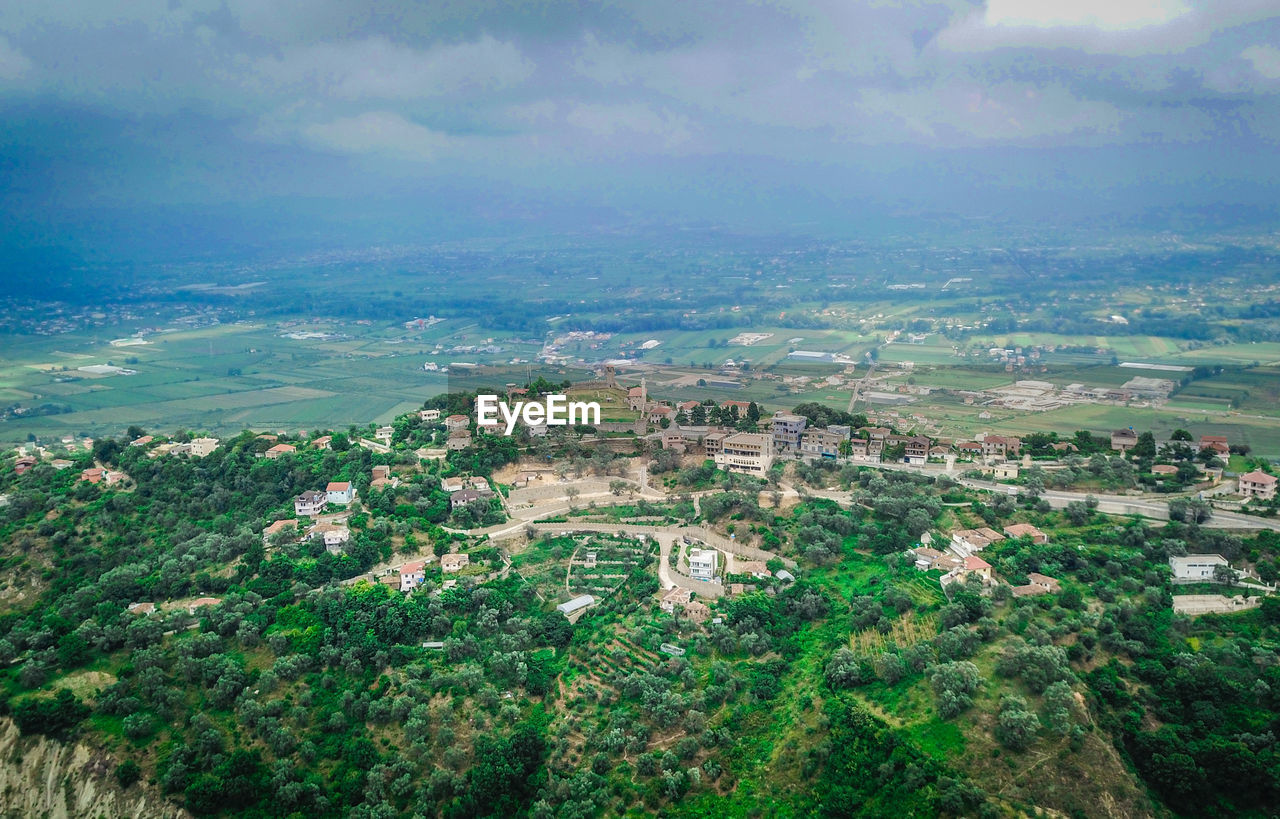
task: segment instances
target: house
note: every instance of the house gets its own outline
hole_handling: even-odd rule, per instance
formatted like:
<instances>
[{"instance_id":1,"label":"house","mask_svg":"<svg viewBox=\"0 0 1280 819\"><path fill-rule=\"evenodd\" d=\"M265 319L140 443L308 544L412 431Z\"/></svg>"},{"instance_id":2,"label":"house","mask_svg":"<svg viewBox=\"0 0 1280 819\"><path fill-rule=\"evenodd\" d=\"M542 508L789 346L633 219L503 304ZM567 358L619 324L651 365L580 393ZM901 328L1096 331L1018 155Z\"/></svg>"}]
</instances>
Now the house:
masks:
<instances>
[{"instance_id":1,"label":"house","mask_svg":"<svg viewBox=\"0 0 1280 819\"><path fill-rule=\"evenodd\" d=\"M471 421L466 415L454 414L446 417L444 422L447 430L451 432L467 430Z\"/></svg>"},{"instance_id":2,"label":"house","mask_svg":"<svg viewBox=\"0 0 1280 819\"><path fill-rule=\"evenodd\" d=\"M350 503L356 498L356 490L353 484L349 482L344 481L342 482L331 482L326 486L327 502L340 505L345 505Z\"/></svg>"},{"instance_id":3,"label":"house","mask_svg":"<svg viewBox=\"0 0 1280 819\"><path fill-rule=\"evenodd\" d=\"M702 581L711 581L715 579L718 556L718 552L713 549L693 549L688 553L690 578Z\"/></svg>"},{"instance_id":4,"label":"house","mask_svg":"<svg viewBox=\"0 0 1280 819\"><path fill-rule=\"evenodd\" d=\"M1204 435L1200 438L1199 445L1199 450L1203 451L1207 449L1211 450L1217 454L1223 456L1229 456L1230 450L1226 436L1208 435Z\"/></svg>"},{"instance_id":5,"label":"house","mask_svg":"<svg viewBox=\"0 0 1280 819\"><path fill-rule=\"evenodd\" d=\"M802 437L808 421L807 417L780 411L774 414L770 422L770 426L774 450L778 452L798 451L801 447Z\"/></svg>"},{"instance_id":6,"label":"house","mask_svg":"<svg viewBox=\"0 0 1280 819\"><path fill-rule=\"evenodd\" d=\"M1238 481L1239 493L1247 498L1256 498L1260 500L1270 500L1276 497L1277 478L1260 470L1255 470L1240 476Z\"/></svg>"},{"instance_id":7,"label":"house","mask_svg":"<svg viewBox=\"0 0 1280 819\"><path fill-rule=\"evenodd\" d=\"M403 592L408 592L421 585L425 580L425 561L414 561L402 565L399 570L399 590Z\"/></svg>"},{"instance_id":8,"label":"house","mask_svg":"<svg viewBox=\"0 0 1280 819\"><path fill-rule=\"evenodd\" d=\"M594 604L595 598L590 595L580 595L564 603L557 605L556 610L567 616L575 612L586 608Z\"/></svg>"},{"instance_id":9,"label":"house","mask_svg":"<svg viewBox=\"0 0 1280 819\"><path fill-rule=\"evenodd\" d=\"M726 437L723 441L721 451L715 454L714 460L717 467L726 471L734 471L764 476L773 463L773 441L771 435L756 433L736 433Z\"/></svg>"},{"instance_id":10,"label":"house","mask_svg":"<svg viewBox=\"0 0 1280 819\"><path fill-rule=\"evenodd\" d=\"M1037 573L1033 572L1028 574L1029 584L1040 587L1051 593L1057 593L1060 589L1060 582L1056 579Z\"/></svg>"},{"instance_id":11,"label":"house","mask_svg":"<svg viewBox=\"0 0 1280 819\"><path fill-rule=\"evenodd\" d=\"M441 411L437 409L423 409L425 410L420 410L418 414L420 421L427 422L436 422L440 420L441 416Z\"/></svg>"},{"instance_id":12,"label":"house","mask_svg":"<svg viewBox=\"0 0 1280 819\"><path fill-rule=\"evenodd\" d=\"M1047 535L1033 525L1024 523L1006 525L1003 529L1004 534L1009 538L1029 537L1034 544L1041 545L1045 544L1049 541Z\"/></svg>"},{"instance_id":13,"label":"house","mask_svg":"<svg viewBox=\"0 0 1280 819\"><path fill-rule=\"evenodd\" d=\"M189 451L192 456L197 457L206 457L217 449L219 443L219 439L208 437L200 437L192 440L189 445L190 447Z\"/></svg>"},{"instance_id":14,"label":"house","mask_svg":"<svg viewBox=\"0 0 1280 819\"><path fill-rule=\"evenodd\" d=\"M992 474L994 479L999 480L1015 480L1019 477L1020 471L1018 465L1013 463L1001 463L992 467Z\"/></svg>"},{"instance_id":15,"label":"house","mask_svg":"<svg viewBox=\"0 0 1280 819\"><path fill-rule=\"evenodd\" d=\"M141 616L152 614L157 610L156 605L152 602L135 602L128 605L127 610L131 613Z\"/></svg>"},{"instance_id":16,"label":"house","mask_svg":"<svg viewBox=\"0 0 1280 819\"><path fill-rule=\"evenodd\" d=\"M702 444L706 454L713 457L722 451L723 447L723 443L728 436L728 433L717 431L713 431L706 434L702 439Z\"/></svg>"},{"instance_id":17,"label":"house","mask_svg":"<svg viewBox=\"0 0 1280 819\"><path fill-rule=\"evenodd\" d=\"M390 444L394 435L394 428L391 426L380 426L375 431L375 439L384 444Z\"/></svg>"},{"instance_id":18,"label":"house","mask_svg":"<svg viewBox=\"0 0 1280 819\"><path fill-rule=\"evenodd\" d=\"M983 550L990 544L1004 539L1003 535L988 527L982 527L977 529L961 530L952 533L952 543L964 552L975 552Z\"/></svg>"},{"instance_id":19,"label":"house","mask_svg":"<svg viewBox=\"0 0 1280 819\"><path fill-rule=\"evenodd\" d=\"M920 546L908 552L914 557L916 568L921 571L926 571L933 567L935 562L944 556L944 553L928 547Z\"/></svg>"},{"instance_id":20,"label":"house","mask_svg":"<svg viewBox=\"0 0 1280 819\"><path fill-rule=\"evenodd\" d=\"M678 606L682 608L686 606L691 602L693 594L691 590L678 587L674 587L664 594L659 603L661 610L670 613L675 613Z\"/></svg>"},{"instance_id":21,"label":"house","mask_svg":"<svg viewBox=\"0 0 1280 819\"><path fill-rule=\"evenodd\" d=\"M469 555L464 553L451 553L441 556L441 569L443 573L455 573L460 571L465 567L469 565Z\"/></svg>"},{"instance_id":22,"label":"house","mask_svg":"<svg viewBox=\"0 0 1280 819\"><path fill-rule=\"evenodd\" d=\"M441 478L441 490L452 493L466 488L465 478L459 476Z\"/></svg>"},{"instance_id":23,"label":"house","mask_svg":"<svg viewBox=\"0 0 1280 819\"><path fill-rule=\"evenodd\" d=\"M294 500L295 514L302 516L315 516L323 510L327 502L327 493L317 490L304 492Z\"/></svg>"},{"instance_id":24,"label":"house","mask_svg":"<svg viewBox=\"0 0 1280 819\"><path fill-rule=\"evenodd\" d=\"M207 597L203 597L191 601L187 606L189 613L194 614L196 610L204 607L217 605L222 602L220 598Z\"/></svg>"},{"instance_id":25,"label":"house","mask_svg":"<svg viewBox=\"0 0 1280 819\"><path fill-rule=\"evenodd\" d=\"M710 615L710 608L705 604L697 600L693 600L684 606L684 615L695 622L700 623L706 620Z\"/></svg>"},{"instance_id":26,"label":"house","mask_svg":"<svg viewBox=\"0 0 1280 819\"><path fill-rule=\"evenodd\" d=\"M1134 447L1138 441L1138 434L1131 428L1115 430L1111 433L1110 440L1111 449L1124 454Z\"/></svg>"},{"instance_id":27,"label":"house","mask_svg":"<svg viewBox=\"0 0 1280 819\"><path fill-rule=\"evenodd\" d=\"M1229 566L1229 562L1222 556L1217 554L1191 554L1182 556L1170 556L1169 561L1174 580L1205 580L1212 581L1214 577L1214 569L1219 566Z\"/></svg>"},{"instance_id":28,"label":"house","mask_svg":"<svg viewBox=\"0 0 1280 819\"><path fill-rule=\"evenodd\" d=\"M1073 442L1056 442L1051 445L1051 447L1056 453L1073 452L1078 452L1078 447Z\"/></svg>"},{"instance_id":29,"label":"house","mask_svg":"<svg viewBox=\"0 0 1280 819\"><path fill-rule=\"evenodd\" d=\"M1015 437L997 436L988 435L981 440L983 456L989 458L1008 458L1017 456L1020 452L1021 440Z\"/></svg>"},{"instance_id":30,"label":"house","mask_svg":"<svg viewBox=\"0 0 1280 819\"><path fill-rule=\"evenodd\" d=\"M735 574L750 574L757 579L772 578L772 572L768 569L765 561L735 561Z\"/></svg>"},{"instance_id":31,"label":"house","mask_svg":"<svg viewBox=\"0 0 1280 819\"><path fill-rule=\"evenodd\" d=\"M680 429L674 425L662 431L661 436L661 444L663 448L682 454L686 451L688 440Z\"/></svg>"},{"instance_id":32,"label":"house","mask_svg":"<svg viewBox=\"0 0 1280 819\"><path fill-rule=\"evenodd\" d=\"M540 473L531 471L522 471L516 475L513 481L513 486L517 488L527 487L531 483L541 478Z\"/></svg>"},{"instance_id":33,"label":"house","mask_svg":"<svg viewBox=\"0 0 1280 819\"><path fill-rule=\"evenodd\" d=\"M734 400L727 400L721 403L721 409L731 411L736 408L740 418L745 416L750 407L750 402Z\"/></svg>"},{"instance_id":34,"label":"house","mask_svg":"<svg viewBox=\"0 0 1280 819\"><path fill-rule=\"evenodd\" d=\"M453 492L450 496L450 508L455 509L477 501L484 500L494 497L494 493L490 490L486 489L482 490L471 489L467 488Z\"/></svg>"},{"instance_id":35,"label":"house","mask_svg":"<svg viewBox=\"0 0 1280 819\"><path fill-rule=\"evenodd\" d=\"M95 467L82 470L81 476L81 480L94 484L102 482L106 474L106 470L102 468Z\"/></svg>"},{"instance_id":36,"label":"house","mask_svg":"<svg viewBox=\"0 0 1280 819\"><path fill-rule=\"evenodd\" d=\"M33 456L22 456L17 459L15 463L14 470L17 475L23 475L38 463L38 459Z\"/></svg>"},{"instance_id":37,"label":"house","mask_svg":"<svg viewBox=\"0 0 1280 819\"><path fill-rule=\"evenodd\" d=\"M974 458L981 457L983 453L983 445L978 442L962 442L956 445L956 448L962 458Z\"/></svg>"},{"instance_id":38,"label":"house","mask_svg":"<svg viewBox=\"0 0 1280 819\"><path fill-rule=\"evenodd\" d=\"M64 459L55 459L50 462L50 466L56 470L60 471L70 467L74 464L72 461Z\"/></svg>"},{"instance_id":39,"label":"house","mask_svg":"<svg viewBox=\"0 0 1280 819\"><path fill-rule=\"evenodd\" d=\"M700 405L700 402L691 400L678 403L677 408L678 412L683 412L687 415L692 414L693 409Z\"/></svg>"},{"instance_id":40,"label":"house","mask_svg":"<svg viewBox=\"0 0 1280 819\"><path fill-rule=\"evenodd\" d=\"M297 447L287 444L277 444L269 448L265 453L265 457L272 460L276 459L283 455L294 453Z\"/></svg>"},{"instance_id":41,"label":"house","mask_svg":"<svg viewBox=\"0 0 1280 819\"><path fill-rule=\"evenodd\" d=\"M921 465L928 461L931 442L927 436L913 436L903 442L904 450L904 461L907 463Z\"/></svg>"},{"instance_id":42,"label":"house","mask_svg":"<svg viewBox=\"0 0 1280 819\"><path fill-rule=\"evenodd\" d=\"M839 458L841 445L850 438L848 427L841 427L842 432L829 427L825 429L815 428L805 430L801 437L800 448L801 454L805 457L832 460Z\"/></svg>"},{"instance_id":43,"label":"house","mask_svg":"<svg viewBox=\"0 0 1280 819\"><path fill-rule=\"evenodd\" d=\"M371 468L371 476L373 480L386 480L390 478L390 466L386 465L378 465Z\"/></svg>"},{"instance_id":44,"label":"house","mask_svg":"<svg viewBox=\"0 0 1280 819\"><path fill-rule=\"evenodd\" d=\"M273 537L287 530L296 530L297 521L290 519L276 521L265 527L262 533L262 537L264 544L268 544Z\"/></svg>"},{"instance_id":45,"label":"house","mask_svg":"<svg viewBox=\"0 0 1280 819\"><path fill-rule=\"evenodd\" d=\"M675 412L672 407L664 404L653 404L648 408L647 417L647 422L655 424L659 424L664 420L671 420L675 417Z\"/></svg>"},{"instance_id":46,"label":"house","mask_svg":"<svg viewBox=\"0 0 1280 819\"><path fill-rule=\"evenodd\" d=\"M950 453L950 449L948 447L940 445L936 445L929 448L928 453L928 458L932 460L945 460Z\"/></svg>"},{"instance_id":47,"label":"house","mask_svg":"<svg viewBox=\"0 0 1280 819\"><path fill-rule=\"evenodd\" d=\"M984 583L991 581L991 566L981 558L975 555L970 555L964 559L963 568L963 575L967 578L975 575L982 579Z\"/></svg>"},{"instance_id":48,"label":"house","mask_svg":"<svg viewBox=\"0 0 1280 819\"><path fill-rule=\"evenodd\" d=\"M154 437L150 435L145 435L131 441L129 445L132 447L144 447L149 444L154 440Z\"/></svg>"},{"instance_id":49,"label":"house","mask_svg":"<svg viewBox=\"0 0 1280 819\"><path fill-rule=\"evenodd\" d=\"M315 448L321 450L328 450L331 448L332 440L332 436L327 435L316 438L311 441L311 445Z\"/></svg>"},{"instance_id":50,"label":"house","mask_svg":"<svg viewBox=\"0 0 1280 819\"><path fill-rule=\"evenodd\" d=\"M1169 464L1156 464L1151 467L1151 473L1156 476L1165 477L1175 476L1178 471L1177 467Z\"/></svg>"},{"instance_id":51,"label":"house","mask_svg":"<svg viewBox=\"0 0 1280 819\"><path fill-rule=\"evenodd\" d=\"M464 428L450 433L446 444L446 449L450 451L454 451L466 449L470 446L472 441L470 432Z\"/></svg>"},{"instance_id":52,"label":"house","mask_svg":"<svg viewBox=\"0 0 1280 819\"><path fill-rule=\"evenodd\" d=\"M327 550L334 555L341 552L343 545L350 540L350 532L348 528L334 523L321 522L311 527L308 533L310 537L320 536Z\"/></svg>"}]
</instances>

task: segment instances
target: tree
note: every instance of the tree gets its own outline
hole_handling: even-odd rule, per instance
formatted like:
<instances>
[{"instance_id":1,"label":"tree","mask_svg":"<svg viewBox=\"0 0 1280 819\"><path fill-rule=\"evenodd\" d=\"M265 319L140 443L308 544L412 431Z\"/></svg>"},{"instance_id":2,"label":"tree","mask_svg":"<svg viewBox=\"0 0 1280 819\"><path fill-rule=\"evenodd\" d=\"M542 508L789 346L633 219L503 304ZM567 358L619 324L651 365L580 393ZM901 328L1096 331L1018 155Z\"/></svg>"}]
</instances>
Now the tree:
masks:
<instances>
[{"instance_id":1,"label":"tree","mask_svg":"<svg viewBox=\"0 0 1280 819\"><path fill-rule=\"evenodd\" d=\"M114 773L116 779L122 788L128 788L140 779L142 774L141 769L137 762L130 759L123 762L118 765Z\"/></svg>"},{"instance_id":2,"label":"tree","mask_svg":"<svg viewBox=\"0 0 1280 819\"><path fill-rule=\"evenodd\" d=\"M944 718L950 718L956 716L968 708L972 703L972 695L981 684L981 675L976 665L968 661L955 661L935 666L928 677L933 688L940 715Z\"/></svg>"},{"instance_id":3,"label":"tree","mask_svg":"<svg viewBox=\"0 0 1280 819\"><path fill-rule=\"evenodd\" d=\"M1040 727L1039 718L1028 709L1025 699L1018 696L1006 696L1002 699L995 730L996 737L1004 746L1014 750L1024 750L1033 740Z\"/></svg>"}]
</instances>

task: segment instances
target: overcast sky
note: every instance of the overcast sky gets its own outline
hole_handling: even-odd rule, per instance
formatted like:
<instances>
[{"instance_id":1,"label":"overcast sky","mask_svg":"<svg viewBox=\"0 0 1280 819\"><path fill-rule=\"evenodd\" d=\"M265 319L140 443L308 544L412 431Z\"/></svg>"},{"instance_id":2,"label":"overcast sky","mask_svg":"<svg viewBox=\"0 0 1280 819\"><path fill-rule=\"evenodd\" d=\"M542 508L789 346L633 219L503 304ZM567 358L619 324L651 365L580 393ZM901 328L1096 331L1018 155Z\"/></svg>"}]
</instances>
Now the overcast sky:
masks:
<instances>
[{"instance_id":1,"label":"overcast sky","mask_svg":"<svg viewBox=\"0 0 1280 819\"><path fill-rule=\"evenodd\" d=\"M1280 3L1275 0L1010 0L923 2L908 0L637 0L633 2L370 2L366 0L0 0L0 175L9 176L0 204L28 224L87 209L316 207L325 202L418 203L426 211L456 207L481 216L485 201L536 211L540 201L640 214L789 224L840 211L1052 212L1055 200L1068 210L1274 203L1280 173Z\"/></svg>"}]
</instances>

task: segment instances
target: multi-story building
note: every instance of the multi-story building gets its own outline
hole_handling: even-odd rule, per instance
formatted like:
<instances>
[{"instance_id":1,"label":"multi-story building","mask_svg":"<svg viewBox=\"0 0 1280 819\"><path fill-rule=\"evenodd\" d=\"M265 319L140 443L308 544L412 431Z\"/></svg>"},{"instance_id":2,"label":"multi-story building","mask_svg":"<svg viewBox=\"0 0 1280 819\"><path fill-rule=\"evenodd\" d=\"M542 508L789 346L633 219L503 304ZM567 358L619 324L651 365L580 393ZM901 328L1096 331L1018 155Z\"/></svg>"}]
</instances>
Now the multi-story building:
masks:
<instances>
[{"instance_id":1,"label":"multi-story building","mask_svg":"<svg viewBox=\"0 0 1280 819\"><path fill-rule=\"evenodd\" d=\"M1021 440L1015 437L995 436L987 435L981 443L983 456L989 458L1009 458L1017 456L1020 450Z\"/></svg>"},{"instance_id":2,"label":"multi-story building","mask_svg":"<svg viewBox=\"0 0 1280 819\"><path fill-rule=\"evenodd\" d=\"M189 453L195 457L206 457L217 449L219 443L219 439L208 437L194 438L190 443Z\"/></svg>"},{"instance_id":3,"label":"multi-story building","mask_svg":"<svg viewBox=\"0 0 1280 819\"><path fill-rule=\"evenodd\" d=\"M807 417L779 411L774 414L771 423L771 430L774 448L777 453L795 452L800 450L802 437L807 424Z\"/></svg>"},{"instance_id":4,"label":"multi-story building","mask_svg":"<svg viewBox=\"0 0 1280 819\"><path fill-rule=\"evenodd\" d=\"M1271 500L1276 496L1277 486L1277 478L1258 469L1240 476L1238 481L1239 493L1247 498L1256 498L1260 500Z\"/></svg>"},{"instance_id":5,"label":"multi-story building","mask_svg":"<svg viewBox=\"0 0 1280 819\"><path fill-rule=\"evenodd\" d=\"M295 499L295 514L302 516L314 516L322 512L327 502L327 493L319 490L304 492Z\"/></svg>"},{"instance_id":6,"label":"multi-story building","mask_svg":"<svg viewBox=\"0 0 1280 819\"><path fill-rule=\"evenodd\" d=\"M1121 453L1125 453L1134 447L1138 441L1138 434L1131 428L1115 430L1111 433L1110 440L1111 449Z\"/></svg>"},{"instance_id":7,"label":"multi-story building","mask_svg":"<svg viewBox=\"0 0 1280 819\"><path fill-rule=\"evenodd\" d=\"M803 456L809 458L836 459L840 456L840 445L849 440L848 427L838 428L829 427L825 429L814 428L805 430L801 438L800 450Z\"/></svg>"},{"instance_id":8,"label":"multi-story building","mask_svg":"<svg viewBox=\"0 0 1280 819\"><path fill-rule=\"evenodd\" d=\"M327 499L329 503L344 505L351 503L354 499L356 495L356 489L352 483L343 481L345 482L330 482L326 488Z\"/></svg>"},{"instance_id":9,"label":"multi-story building","mask_svg":"<svg viewBox=\"0 0 1280 819\"><path fill-rule=\"evenodd\" d=\"M715 579L718 557L718 553L713 549L694 549L689 552L689 567L690 577L702 581L710 581Z\"/></svg>"},{"instance_id":10,"label":"multi-story building","mask_svg":"<svg viewBox=\"0 0 1280 819\"><path fill-rule=\"evenodd\" d=\"M904 441L904 459L907 463L921 465L926 463L928 459L931 442L929 438L925 436L914 436Z\"/></svg>"},{"instance_id":11,"label":"multi-story building","mask_svg":"<svg viewBox=\"0 0 1280 819\"><path fill-rule=\"evenodd\" d=\"M772 465L774 455L771 435L756 433L737 433L724 438L721 451L715 454L714 460L717 467L726 471L734 471L757 475L764 475Z\"/></svg>"}]
</instances>

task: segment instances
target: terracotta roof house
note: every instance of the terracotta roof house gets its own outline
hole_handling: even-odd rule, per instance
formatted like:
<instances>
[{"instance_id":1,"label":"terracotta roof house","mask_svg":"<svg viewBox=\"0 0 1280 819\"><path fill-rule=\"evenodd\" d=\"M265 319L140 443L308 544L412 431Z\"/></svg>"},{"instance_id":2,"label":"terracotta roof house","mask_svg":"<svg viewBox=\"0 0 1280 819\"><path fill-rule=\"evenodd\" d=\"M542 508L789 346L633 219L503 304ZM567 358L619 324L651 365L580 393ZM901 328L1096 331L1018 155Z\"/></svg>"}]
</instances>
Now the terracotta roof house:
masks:
<instances>
[{"instance_id":1,"label":"terracotta roof house","mask_svg":"<svg viewBox=\"0 0 1280 819\"><path fill-rule=\"evenodd\" d=\"M269 542L271 538L283 531L297 528L297 521L290 519L276 521L265 527L262 533L262 537L264 544Z\"/></svg>"},{"instance_id":2,"label":"terracotta roof house","mask_svg":"<svg viewBox=\"0 0 1280 819\"><path fill-rule=\"evenodd\" d=\"M399 570L399 589L403 592L410 591L423 583L425 579L425 561L414 561L402 565Z\"/></svg>"},{"instance_id":3,"label":"terracotta roof house","mask_svg":"<svg viewBox=\"0 0 1280 819\"><path fill-rule=\"evenodd\" d=\"M317 449L324 450L328 450L331 448L332 440L332 436L326 435L313 439L310 444Z\"/></svg>"},{"instance_id":4,"label":"terracotta roof house","mask_svg":"<svg viewBox=\"0 0 1280 819\"><path fill-rule=\"evenodd\" d=\"M273 460L278 458L282 455L289 454L296 452L296 447L288 444L277 444L269 448L265 453L265 457Z\"/></svg>"},{"instance_id":5,"label":"terracotta roof house","mask_svg":"<svg viewBox=\"0 0 1280 819\"><path fill-rule=\"evenodd\" d=\"M1176 466L1165 464L1156 464L1151 467L1151 474L1162 476L1176 475L1178 470Z\"/></svg>"},{"instance_id":6,"label":"terracotta roof house","mask_svg":"<svg viewBox=\"0 0 1280 819\"><path fill-rule=\"evenodd\" d=\"M1247 498L1256 498L1260 500L1270 500L1276 496L1277 478L1260 470L1256 470L1240 476L1238 481L1239 493Z\"/></svg>"},{"instance_id":7,"label":"terracotta roof house","mask_svg":"<svg viewBox=\"0 0 1280 819\"><path fill-rule=\"evenodd\" d=\"M1046 534L1033 525L1025 523L1018 523L1005 526L1003 529L1004 534L1011 538L1028 537L1037 545L1042 545L1048 543L1048 538Z\"/></svg>"},{"instance_id":8,"label":"terracotta roof house","mask_svg":"<svg viewBox=\"0 0 1280 819\"><path fill-rule=\"evenodd\" d=\"M1199 445L1200 450L1210 449L1221 455L1230 455L1230 450L1226 436L1205 435L1200 438Z\"/></svg>"},{"instance_id":9,"label":"terracotta roof house","mask_svg":"<svg viewBox=\"0 0 1280 819\"><path fill-rule=\"evenodd\" d=\"M330 482L326 488L327 499L329 503L343 505L351 503L356 498L356 488L349 482L344 481L340 482Z\"/></svg>"},{"instance_id":10,"label":"terracotta roof house","mask_svg":"<svg viewBox=\"0 0 1280 819\"><path fill-rule=\"evenodd\" d=\"M469 555L464 553L453 553L444 555L440 558L442 572L447 573L455 573L470 564Z\"/></svg>"},{"instance_id":11,"label":"terracotta roof house","mask_svg":"<svg viewBox=\"0 0 1280 819\"><path fill-rule=\"evenodd\" d=\"M976 574L985 581L991 581L991 565L976 555L970 555L964 559L963 568L965 575L967 576Z\"/></svg>"}]
</instances>

